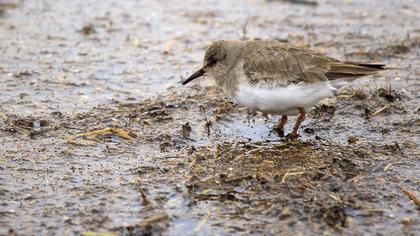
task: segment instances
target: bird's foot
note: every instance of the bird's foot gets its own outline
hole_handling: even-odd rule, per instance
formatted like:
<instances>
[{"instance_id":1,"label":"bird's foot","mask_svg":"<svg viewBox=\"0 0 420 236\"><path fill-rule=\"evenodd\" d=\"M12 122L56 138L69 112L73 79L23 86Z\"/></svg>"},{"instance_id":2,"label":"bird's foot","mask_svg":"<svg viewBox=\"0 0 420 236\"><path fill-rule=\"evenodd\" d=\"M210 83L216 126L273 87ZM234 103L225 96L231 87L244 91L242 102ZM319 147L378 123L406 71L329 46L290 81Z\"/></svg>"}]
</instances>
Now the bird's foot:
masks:
<instances>
[{"instance_id":1,"label":"bird's foot","mask_svg":"<svg viewBox=\"0 0 420 236\"><path fill-rule=\"evenodd\" d=\"M295 140L300 136L296 133L292 133L294 132L288 134L288 136L287 134L285 138L288 140Z\"/></svg>"},{"instance_id":2,"label":"bird's foot","mask_svg":"<svg viewBox=\"0 0 420 236\"><path fill-rule=\"evenodd\" d=\"M285 137L284 129L279 127L274 127L273 130L274 131L276 132L278 136L282 138L283 137Z\"/></svg>"}]
</instances>

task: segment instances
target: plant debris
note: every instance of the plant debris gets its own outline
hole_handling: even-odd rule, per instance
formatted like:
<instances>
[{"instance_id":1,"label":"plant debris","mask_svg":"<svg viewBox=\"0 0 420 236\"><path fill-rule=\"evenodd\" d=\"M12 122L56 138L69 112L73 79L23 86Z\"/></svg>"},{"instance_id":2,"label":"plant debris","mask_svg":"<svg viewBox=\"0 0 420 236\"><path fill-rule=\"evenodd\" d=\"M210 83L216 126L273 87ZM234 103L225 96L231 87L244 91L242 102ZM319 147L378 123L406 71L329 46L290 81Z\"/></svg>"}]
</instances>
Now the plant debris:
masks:
<instances>
[{"instance_id":1,"label":"plant debris","mask_svg":"<svg viewBox=\"0 0 420 236\"><path fill-rule=\"evenodd\" d=\"M137 136L125 130L120 128L112 128L108 127L108 128L101 129L75 135L68 138L68 143L73 144L78 144L76 140L82 137L88 140L93 140L97 138L97 136L100 136L112 134L122 138L126 140L130 140L136 137Z\"/></svg>"},{"instance_id":2,"label":"plant debris","mask_svg":"<svg viewBox=\"0 0 420 236\"><path fill-rule=\"evenodd\" d=\"M95 28L92 24L88 24L84 26L78 31L84 35L90 35L96 32L95 29Z\"/></svg>"},{"instance_id":3,"label":"plant debris","mask_svg":"<svg viewBox=\"0 0 420 236\"><path fill-rule=\"evenodd\" d=\"M406 195L419 207L420 207L420 199L414 194L408 190L403 188L401 188L401 191Z\"/></svg>"},{"instance_id":4,"label":"plant debris","mask_svg":"<svg viewBox=\"0 0 420 236\"><path fill-rule=\"evenodd\" d=\"M338 235L416 235L420 223L417 205L420 167L419 156L419 76L418 15L416 1L348 1L222 1L200 1L199 8L194 1L167 1L163 4L150 1L56 1L7 1L0 1L1 60L0 69L0 235L207 235ZM210 79L202 78L184 87L177 83L201 66L203 53L210 40L223 39L269 39L305 46L342 60L381 63L388 65L386 70L372 77L360 78L336 91L336 97L324 100L308 113L296 141L285 140L272 131L280 116L246 110L230 99ZM285 132L292 129L295 117L290 117ZM368 13L353 9L369 9Z\"/></svg>"}]
</instances>

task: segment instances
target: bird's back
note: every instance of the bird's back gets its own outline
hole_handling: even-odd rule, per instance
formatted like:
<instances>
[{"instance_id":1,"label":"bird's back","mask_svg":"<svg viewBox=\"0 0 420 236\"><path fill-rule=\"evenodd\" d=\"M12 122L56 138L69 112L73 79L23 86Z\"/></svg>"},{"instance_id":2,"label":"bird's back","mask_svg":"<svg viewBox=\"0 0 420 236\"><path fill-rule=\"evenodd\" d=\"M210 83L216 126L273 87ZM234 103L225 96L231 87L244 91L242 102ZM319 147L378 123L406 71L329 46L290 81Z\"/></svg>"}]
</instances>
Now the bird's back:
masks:
<instances>
[{"instance_id":1,"label":"bird's back","mask_svg":"<svg viewBox=\"0 0 420 236\"><path fill-rule=\"evenodd\" d=\"M303 47L271 41L248 41L244 47L243 62L243 69L251 84L263 86L285 86L289 84L303 83L313 83L331 80L341 79L352 80L366 75L370 75L384 69L384 65L380 64L375 64L352 62L344 62L324 55L316 51Z\"/></svg>"}]
</instances>

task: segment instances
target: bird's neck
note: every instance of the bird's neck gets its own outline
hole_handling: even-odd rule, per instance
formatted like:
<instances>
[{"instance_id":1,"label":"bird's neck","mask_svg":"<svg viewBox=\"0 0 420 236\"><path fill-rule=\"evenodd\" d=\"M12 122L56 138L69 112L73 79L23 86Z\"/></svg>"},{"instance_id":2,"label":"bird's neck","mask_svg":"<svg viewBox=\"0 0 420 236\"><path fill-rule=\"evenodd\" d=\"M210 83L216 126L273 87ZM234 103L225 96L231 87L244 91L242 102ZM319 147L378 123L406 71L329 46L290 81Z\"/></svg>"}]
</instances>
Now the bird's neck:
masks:
<instances>
[{"instance_id":1,"label":"bird's neck","mask_svg":"<svg viewBox=\"0 0 420 236\"><path fill-rule=\"evenodd\" d=\"M215 77L217 85L223 90L225 94L231 97L234 97L234 95L237 90L237 86L238 86L237 82L237 78L233 74L228 72L223 76L221 76Z\"/></svg>"}]
</instances>

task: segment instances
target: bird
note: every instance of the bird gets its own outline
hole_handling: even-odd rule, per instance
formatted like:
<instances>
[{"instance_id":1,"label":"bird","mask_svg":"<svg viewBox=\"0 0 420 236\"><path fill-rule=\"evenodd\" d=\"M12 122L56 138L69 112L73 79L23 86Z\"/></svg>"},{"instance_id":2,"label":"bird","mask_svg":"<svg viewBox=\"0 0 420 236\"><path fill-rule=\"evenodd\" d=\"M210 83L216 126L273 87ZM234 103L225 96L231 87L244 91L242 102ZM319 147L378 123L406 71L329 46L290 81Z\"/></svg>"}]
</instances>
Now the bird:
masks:
<instances>
[{"instance_id":1,"label":"bird","mask_svg":"<svg viewBox=\"0 0 420 236\"><path fill-rule=\"evenodd\" d=\"M315 50L301 46L269 40L250 40L246 41L226 40L218 40L209 44L205 52L202 67L182 82L182 86L200 77L208 75L214 78L217 85L222 89L224 93L238 104L247 108L269 114L275 114L281 116L275 129L280 136L284 137L284 128L288 120L288 116L298 116L292 131L286 137L292 139L298 139L298 130L305 118L307 111L323 99L334 96L339 88L361 77L375 74L386 69L384 64L343 61L327 56Z\"/></svg>"}]
</instances>

